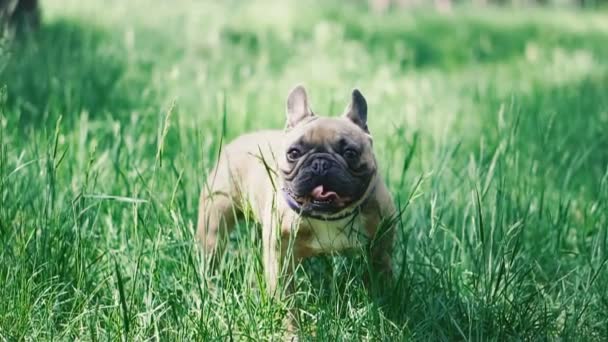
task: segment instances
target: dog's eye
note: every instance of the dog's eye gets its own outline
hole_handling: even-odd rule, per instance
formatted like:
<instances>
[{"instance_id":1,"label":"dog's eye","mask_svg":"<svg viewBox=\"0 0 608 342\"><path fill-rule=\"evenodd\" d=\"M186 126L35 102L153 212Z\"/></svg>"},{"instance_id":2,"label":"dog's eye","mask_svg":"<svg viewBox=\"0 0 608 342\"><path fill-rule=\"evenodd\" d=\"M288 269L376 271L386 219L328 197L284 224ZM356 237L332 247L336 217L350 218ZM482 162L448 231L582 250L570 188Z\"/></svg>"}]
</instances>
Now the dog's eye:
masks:
<instances>
[{"instance_id":1,"label":"dog's eye","mask_svg":"<svg viewBox=\"0 0 608 342\"><path fill-rule=\"evenodd\" d=\"M298 159L301 155L301 153L298 149L294 148L293 148L289 150L288 149L287 155L288 159L293 161L294 160Z\"/></svg>"},{"instance_id":2,"label":"dog's eye","mask_svg":"<svg viewBox=\"0 0 608 342\"><path fill-rule=\"evenodd\" d=\"M347 148L343 153L344 158L345 158L348 160L354 160L358 158L358 152L353 149Z\"/></svg>"}]
</instances>

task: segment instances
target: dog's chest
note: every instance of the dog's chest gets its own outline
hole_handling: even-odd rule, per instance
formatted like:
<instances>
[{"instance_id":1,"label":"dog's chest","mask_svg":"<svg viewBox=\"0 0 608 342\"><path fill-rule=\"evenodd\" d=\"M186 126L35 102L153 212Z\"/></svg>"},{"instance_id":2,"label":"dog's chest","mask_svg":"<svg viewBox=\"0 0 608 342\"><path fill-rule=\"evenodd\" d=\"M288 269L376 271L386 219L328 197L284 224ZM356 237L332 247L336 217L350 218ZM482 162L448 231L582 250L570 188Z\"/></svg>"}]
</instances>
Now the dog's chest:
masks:
<instances>
[{"instance_id":1,"label":"dog's chest","mask_svg":"<svg viewBox=\"0 0 608 342\"><path fill-rule=\"evenodd\" d=\"M307 219L302 222L303 226L301 228L305 232L304 237L301 241L307 249L314 253L323 253L336 252L361 247L366 238L363 222L360 217L350 218L334 221L327 221L312 219Z\"/></svg>"}]
</instances>

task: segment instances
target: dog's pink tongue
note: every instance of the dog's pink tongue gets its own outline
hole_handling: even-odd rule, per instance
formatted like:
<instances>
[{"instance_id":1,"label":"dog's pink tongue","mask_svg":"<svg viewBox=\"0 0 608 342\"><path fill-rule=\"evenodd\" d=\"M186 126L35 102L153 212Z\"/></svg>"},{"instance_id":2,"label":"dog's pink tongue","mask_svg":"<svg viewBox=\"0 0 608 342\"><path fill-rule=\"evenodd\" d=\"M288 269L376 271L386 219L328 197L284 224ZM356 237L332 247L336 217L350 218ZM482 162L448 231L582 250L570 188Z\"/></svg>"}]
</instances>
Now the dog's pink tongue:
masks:
<instances>
[{"instance_id":1,"label":"dog's pink tongue","mask_svg":"<svg viewBox=\"0 0 608 342\"><path fill-rule=\"evenodd\" d=\"M324 189L323 185L319 185L312 190L311 195L314 199L318 200L322 200L337 199L339 197L336 192L332 191L326 191L326 189Z\"/></svg>"}]
</instances>

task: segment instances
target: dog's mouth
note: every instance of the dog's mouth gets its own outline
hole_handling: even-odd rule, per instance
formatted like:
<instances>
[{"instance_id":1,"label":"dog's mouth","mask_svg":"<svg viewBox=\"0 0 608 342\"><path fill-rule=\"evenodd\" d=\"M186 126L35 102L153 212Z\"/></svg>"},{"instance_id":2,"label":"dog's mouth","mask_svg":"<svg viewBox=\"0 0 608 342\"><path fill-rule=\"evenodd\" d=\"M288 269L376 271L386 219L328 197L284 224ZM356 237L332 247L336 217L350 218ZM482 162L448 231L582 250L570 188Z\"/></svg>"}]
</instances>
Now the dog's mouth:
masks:
<instances>
[{"instance_id":1,"label":"dog's mouth","mask_svg":"<svg viewBox=\"0 0 608 342\"><path fill-rule=\"evenodd\" d=\"M313 189L309 195L312 201L312 203L317 204L323 205L330 204L335 204L336 206L343 207L346 203L350 201L350 197L340 196L337 192L326 189L323 185L319 185Z\"/></svg>"},{"instance_id":2,"label":"dog's mouth","mask_svg":"<svg viewBox=\"0 0 608 342\"><path fill-rule=\"evenodd\" d=\"M329 189L323 185L318 185L313 188L309 194L302 196L298 196L290 192L290 194L293 198L304 210L311 211L334 212L339 211L352 203L352 198L348 196L344 196L335 191Z\"/></svg>"}]
</instances>

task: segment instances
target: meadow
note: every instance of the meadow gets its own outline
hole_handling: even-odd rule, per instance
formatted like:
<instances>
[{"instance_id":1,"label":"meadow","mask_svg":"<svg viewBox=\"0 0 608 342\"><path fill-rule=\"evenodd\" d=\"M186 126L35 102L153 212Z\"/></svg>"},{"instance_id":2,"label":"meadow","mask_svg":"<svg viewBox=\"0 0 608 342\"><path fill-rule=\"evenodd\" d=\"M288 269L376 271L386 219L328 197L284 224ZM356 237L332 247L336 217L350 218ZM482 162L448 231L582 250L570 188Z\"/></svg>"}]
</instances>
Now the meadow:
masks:
<instances>
[{"instance_id":1,"label":"meadow","mask_svg":"<svg viewBox=\"0 0 608 342\"><path fill-rule=\"evenodd\" d=\"M296 2L242 1L108 1L42 0L43 20L40 30L0 43L0 340L273 340L283 332L282 319L290 307L300 307L303 340L589 340L608 340L608 13L559 9L456 8L448 14L419 10L374 14L358 3L327 1ZM265 295L258 234L253 220L242 221L216 276L204 274L194 236L199 192L222 144L245 131L284 127L286 94L296 83L306 84L315 112L339 116L356 86L365 94L369 105L369 123L380 168L401 211L394 257L397 280L393 289L379 298L368 294L360 281L365 262L358 256L330 256L310 260L298 273L298 293L282 303Z\"/></svg>"}]
</instances>

